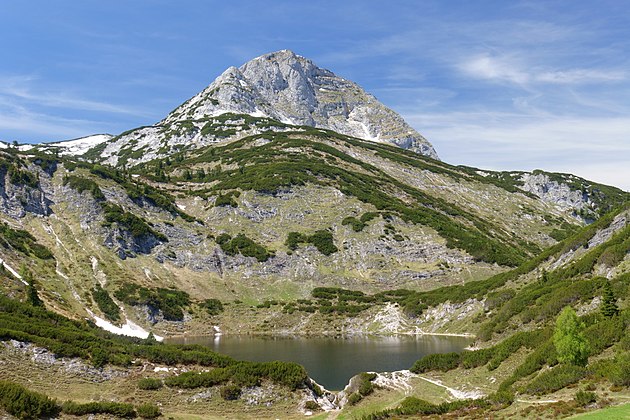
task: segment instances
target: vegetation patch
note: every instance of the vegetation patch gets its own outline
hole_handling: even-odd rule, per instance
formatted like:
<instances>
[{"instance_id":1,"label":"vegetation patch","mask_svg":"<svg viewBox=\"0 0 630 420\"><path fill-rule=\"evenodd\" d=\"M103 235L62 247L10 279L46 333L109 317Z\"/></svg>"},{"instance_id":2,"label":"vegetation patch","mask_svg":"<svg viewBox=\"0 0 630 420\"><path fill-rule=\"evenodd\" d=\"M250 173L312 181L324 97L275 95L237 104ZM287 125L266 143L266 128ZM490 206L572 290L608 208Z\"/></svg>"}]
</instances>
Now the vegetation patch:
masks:
<instances>
[{"instance_id":1,"label":"vegetation patch","mask_svg":"<svg viewBox=\"0 0 630 420\"><path fill-rule=\"evenodd\" d=\"M258 244L243 234L239 234L233 238L229 234L223 233L216 238L217 243L226 254L233 256L239 254L248 257L253 257L257 259L257 261L262 262L266 261L273 256L271 252L261 245Z\"/></svg>"},{"instance_id":2,"label":"vegetation patch","mask_svg":"<svg viewBox=\"0 0 630 420\"><path fill-rule=\"evenodd\" d=\"M96 182L90 179L74 175L68 175L63 177L63 185L66 186L66 185L80 193L86 191L90 192L93 198L98 201L102 201L106 199L100 188Z\"/></svg>"},{"instance_id":3,"label":"vegetation patch","mask_svg":"<svg viewBox=\"0 0 630 420\"><path fill-rule=\"evenodd\" d=\"M311 235L307 235L296 232L289 232L285 245L291 250L296 250L301 243L308 243L314 245L321 254L328 256L338 251L338 248L334 244L334 239L332 233L327 230L318 230Z\"/></svg>"},{"instance_id":4,"label":"vegetation patch","mask_svg":"<svg viewBox=\"0 0 630 420\"><path fill-rule=\"evenodd\" d=\"M27 255L31 255L44 260L53 259L53 254L49 249L42 245L37 243L35 237L26 231L12 228L4 222L0 224L0 244L6 249L12 249Z\"/></svg>"},{"instance_id":5,"label":"vegetation patch","mask_svg":"<svg viewBox=\"0 0 630 420\"><path fill-rule=\"evenodd\" d=\"M374 219L381 214L377 212L365 212L360 218L356 218L351 216L347 217L342 220L342 225L350 225L354 232L360 232L367 226L368 222Z\"/></svg>"},{"instance_id":6,"label":"vegetation patch","mask_svg":"<svg viewBox=\"0 0 630 420\"><path fill-rule=\"evenodd\" d=\"M97 284L91 293L94 300L97 304L102 313L110 320L116 322L120 321L120 309L110 296L108 292L99 285L101 284Z\"/></svg>"},{"instance_id":7,"label":"vegetation patch","mask_svg":"<svg viewBox=\"0 0 630 420\"><path fill-rule=\"evenodd\" d=\"M0 406L10 414L20 419L30 419L49 418L56 417L60 411L59 405L53 400L42 394L29 390L21 385L6 381L0 381Z\"/></svg>"},{"instance_id":8,"label":"vegetation patch","mask_svg":"<svg viewBox=\"0 0 630 420\"><path fill-rule=\"evenodd\" d=\"M137 216L130 212L126 211L121 207L115 204L104 202L101 203L104 213L105 221L102 226L109 227L111 224L116 223L124 230L128 231L135 239L140 239L149 235L150 235L163 242L167 242L168 238L163 234L154 230L143 218Z\"/></svg>"},{"instance_id":9,"label":"vegetation patch","mask_svg":"<svg viewBox=\"0 0 630 420\"><path fill-rule=\"evenodd\" d=\"M121 301L132 306L143 305L147 305L160 311L166 320L173 321L182 321L184 317L183 309L189 306L191 302L190 297L186 292L178 290L165 288L149 289L145 287L130 283L126 283L114 293L114 296Z\"/></svg>"},{"instance_id":10,"label":"vegetation patch","mask_svg":"<svg viewBox=\"0 0 630 420\"><path fill-rule=\"evenodd\" d=\"M240 191L229 191L224 194L219 194L216 199L214 205L216 207L227 206L235 208L239 206L235 199L240 196Z\"/></svg>"}]
</instances>

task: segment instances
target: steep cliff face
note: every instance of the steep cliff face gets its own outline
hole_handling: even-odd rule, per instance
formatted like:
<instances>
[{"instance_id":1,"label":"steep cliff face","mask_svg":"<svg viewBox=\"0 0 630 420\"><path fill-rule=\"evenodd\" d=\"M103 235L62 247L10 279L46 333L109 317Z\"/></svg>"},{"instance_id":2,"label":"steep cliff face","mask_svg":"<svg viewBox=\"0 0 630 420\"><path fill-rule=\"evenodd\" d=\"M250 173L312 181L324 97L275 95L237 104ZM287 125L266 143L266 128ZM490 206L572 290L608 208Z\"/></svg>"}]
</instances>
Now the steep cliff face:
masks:
<instances>
[{"instance_id":1,"label":"steep cliff face","mask_svg":"<svg viewBox=\"0 0 630 420\"><path fill-rule=\"evenodd\" d=\"M162 123L171 123L186 118L198 119L208 116L214 116L227 112L241 113L272 118L288 124L309 126L330 129L340 133L368 140L395 144L405 149L409 149L437 159L437 154L429 142L412 128L396 113L385 106L355 83L344 79L325 69L318 67L311 61L288 50L283 50L255 58L239 68L230 67L207 88L170 114Z\"/></svg>"}]
</instances>

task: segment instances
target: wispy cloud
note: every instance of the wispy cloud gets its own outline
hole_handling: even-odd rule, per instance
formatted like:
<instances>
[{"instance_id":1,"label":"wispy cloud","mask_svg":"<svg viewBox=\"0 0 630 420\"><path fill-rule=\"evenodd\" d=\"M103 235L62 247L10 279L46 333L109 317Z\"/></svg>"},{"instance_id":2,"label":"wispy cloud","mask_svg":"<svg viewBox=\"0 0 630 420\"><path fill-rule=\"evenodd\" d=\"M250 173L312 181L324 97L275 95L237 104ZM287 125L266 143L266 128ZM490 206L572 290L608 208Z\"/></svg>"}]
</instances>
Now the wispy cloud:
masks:
<instances>
[{"instance_id":1,"label":"wispy cloud","mask_svg":"<svg viewBox=\"0 0 630 420\"><path fill-rule=\"evenodd\" d=\"M464 59L457 67L464 73L474 78L513 83L522 86L532 83L553 84L584 84L608 82L618 82L627 80L627 72L613 69L581 68L572 68L564 70L556 69L546 69L544 65L537 65L530 63L526 63L512 56L495 56L487 53Z\"/></svg>"},{"instance_id":2,"label":"wispy cloud","mask_svg":"<svg viewBox=\"0 0 630 420\"><path fill-rule=\"evenodd\" d=\"M0 95L9 98L15 102L17 100L39 106L70 109L71 110L85 110L109 113L116 113L129 114L139 116L148 116L151 114L145 110L122 105L93 100L73 95L61 90L46 90L45 88L34 86L38 79L33 76L28 75L26 76L20 76L0 77Z\"/></svg>"},{"instance_id":3,"label":"wispy cloud","mask_svg":"<svg viewBox=\"0 0 630 420\"><path fill-rule=\"evenodd\" d=\"M630 127L630 117L590 118L580 118L551 115L545 118L517 113L490 110L476 113L470 112L403 114L406 120L431 140L444 161L498 170L531 170L536 168L553 171L574 173L585 178L621 187L630 191L630 144L627 140Z\"/></svg>"}]
</instances>

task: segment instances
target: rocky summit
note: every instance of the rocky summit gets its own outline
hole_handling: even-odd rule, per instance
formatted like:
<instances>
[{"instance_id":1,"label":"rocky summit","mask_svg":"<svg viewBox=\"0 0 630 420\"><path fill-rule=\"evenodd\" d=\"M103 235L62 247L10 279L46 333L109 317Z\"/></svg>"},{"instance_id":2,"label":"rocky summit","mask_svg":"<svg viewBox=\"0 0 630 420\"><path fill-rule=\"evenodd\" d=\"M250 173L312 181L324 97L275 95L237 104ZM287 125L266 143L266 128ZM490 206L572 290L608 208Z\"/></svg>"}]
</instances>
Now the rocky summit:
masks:
<instances>
[{"instance_id":1,"label":"rocky summit","mask_svg":"<svg viewBox=\"0 0 630 420\"><path fill-rule=\"evenodd\" d=\"M355 83L340 77L328 70L320 68L310 60L289 50L282 50L257 57L238 68L230 67L208 87L170 114L163 122L167 123L177 121L183 117L195 119L218 115L227 111L271 118L293 125L303 125L334 130L340 133L367 140L390 143L435 158L437 154L431 144L404 121L400 115L385 106Z\"/></svg>"},{"instance_id":2,"label":"rocky summit","mask_svg":"<svg viewBox=\"0 0 630 420\"><path fill-rule=\"evenodd\" d=\"M131 130L103 144L97 157L105 160L108 164L118 164L122 153L124 163L134 164L165 156L176 150L197 148L220 142L225 142L265 131L281 131L301 126L329 129L342 134L370 141L392 144L438 160L437 154L431 144L420 134L405 122L401 116L384 105L354 82L344 79L289 50L283 50L255 58L238 68L230 67L205 89L170 113L166 118L155 125ZM225 126L225 116L233 114L273 120L271 124L252 124L246 121L237 128ZM215 130L221 124L225 130Z\"/></svg>"}]
</instances>

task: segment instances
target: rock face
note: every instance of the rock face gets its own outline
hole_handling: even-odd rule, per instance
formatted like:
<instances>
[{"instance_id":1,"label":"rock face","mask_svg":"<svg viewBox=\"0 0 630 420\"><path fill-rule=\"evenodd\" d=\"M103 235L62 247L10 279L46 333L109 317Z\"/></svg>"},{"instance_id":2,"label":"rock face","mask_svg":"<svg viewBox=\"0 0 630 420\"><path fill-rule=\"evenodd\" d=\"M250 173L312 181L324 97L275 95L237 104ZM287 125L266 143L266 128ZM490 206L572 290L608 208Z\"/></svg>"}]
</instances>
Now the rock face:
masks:
<instances>
[{"instance_id":1,"label":"rock face","mask_svg":"<svg viewBox=\"0 0 630 420\"><path fill-rule=\"evenodd\" d=\"M230 67L208 87L167 116L159 125L168 125L184 119L197 120L230 112L270 118L292 125L303 125L334 130L340 133L368 140L393 144L437 159L437 155L431 144L403 120L401 116L385 106L355 83L337 76L330 71L318 67L311 61L288 50L283 50L255 58L239 68Z\"/></svg>"},{"instance_id":2,"label":"rock face","mask_svg":"<svg viewBox=\"0 0 630 420\"><path fill-rule=\"evenodd\" d=\"M539 197L544 201L552 203L566 209L570 208L580 210L584 208L589 208L592 204L587 193L575 189L566 184L551 179L547 174L539 173L523 173L521 177L523 184L522 189L532 193Z\"/></svg>"}]
</instances>

